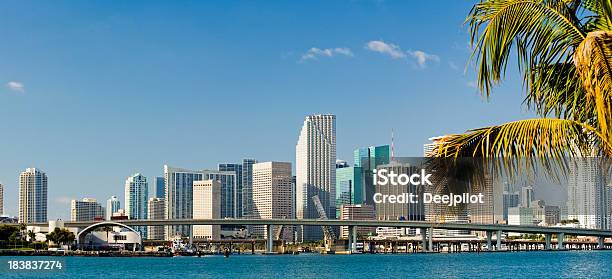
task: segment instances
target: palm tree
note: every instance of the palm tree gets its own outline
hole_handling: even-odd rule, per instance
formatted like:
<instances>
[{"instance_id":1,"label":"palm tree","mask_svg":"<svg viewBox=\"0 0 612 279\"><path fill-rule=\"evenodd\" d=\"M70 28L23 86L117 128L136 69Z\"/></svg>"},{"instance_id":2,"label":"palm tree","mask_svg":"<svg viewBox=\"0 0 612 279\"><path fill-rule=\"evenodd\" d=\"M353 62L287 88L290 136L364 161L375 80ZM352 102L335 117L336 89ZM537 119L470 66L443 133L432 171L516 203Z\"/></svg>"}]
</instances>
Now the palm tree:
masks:
<instances>
[{"instance_id":1,"label":"palm tree","mask_svg":"<svg viewBox=\"0 0 612 279\"><path fill-rule=\"evenodd\" d=\"M486 98L490 97L493 87L504 79L507 65L515 50L519 69L524 79L525 104L540 117L470 130L465 133L446 136L439 141L433 155L439 157L466 157L501 158L502 167L515 167L520 164L534 167L532 159L539 158L544 165L565 161L564 157L583 156L612 157L612 0L483 0L473 7L466 20L471 32L472 58L478 73L477 84L480 91Z\"/></svg>"}]
</instances>

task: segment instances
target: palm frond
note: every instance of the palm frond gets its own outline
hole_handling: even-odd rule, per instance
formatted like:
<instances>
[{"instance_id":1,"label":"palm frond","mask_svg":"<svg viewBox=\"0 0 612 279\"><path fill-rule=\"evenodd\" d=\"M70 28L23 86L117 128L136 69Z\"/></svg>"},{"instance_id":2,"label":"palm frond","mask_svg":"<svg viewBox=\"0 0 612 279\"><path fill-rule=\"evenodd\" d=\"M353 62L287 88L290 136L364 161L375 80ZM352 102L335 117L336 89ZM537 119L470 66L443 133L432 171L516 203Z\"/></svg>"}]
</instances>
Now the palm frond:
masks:
<instances>
[{"instance_id":1,"label":"palm frond","mask_svg":"<svg viewBox=\"0 0 612 279\"><path fill-rule=\"evenodd\" d=\"M579 20L575 16L572 2L557 0L488 0L475 5L466 20L471 29L471 40L474 51L472 58L476 61L478 72L478 85L481 92L488 97L491 91L492 86L499 83L504 76L507 64L513 45L518 52L520 69L528 79L531 75L531 68L540 64L552 64L567 61L572 52L572 48L578 45L584 39L585 34L581 28Z\"/></svg>"},{"instance_id":2,"label":"palm frond","mask_svg":"<svg viewBox=\"0 0 612 279\"><path fill-rule=\"evenodd\" d=\"M582 83L585 89L588 102L593 104L597 114L597 123L599 130L608 140L612 140L612 130L610 126L612 123L612 31L598 31L589 33L586 39L579 45L574 54L574 61L577 71L582 79Z\"/></svg>"}]
</instances>

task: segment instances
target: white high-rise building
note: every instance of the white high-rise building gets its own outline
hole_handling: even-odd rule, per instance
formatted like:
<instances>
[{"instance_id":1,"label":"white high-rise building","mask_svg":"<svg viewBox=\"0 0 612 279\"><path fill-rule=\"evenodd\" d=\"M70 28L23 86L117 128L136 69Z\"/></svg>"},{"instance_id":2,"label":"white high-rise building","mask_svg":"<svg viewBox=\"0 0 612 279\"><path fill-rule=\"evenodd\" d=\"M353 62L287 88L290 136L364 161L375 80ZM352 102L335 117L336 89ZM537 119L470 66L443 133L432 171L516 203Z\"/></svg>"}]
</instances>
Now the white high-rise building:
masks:
<instances>
[{"instance_id":1,"label":"white high-rise building","mask_svg":"<svg viewBox=\"0 0 612 279\"><path fill-rule=\"evenodd\" d=\"M570 165L570 173L568 177L568 194L567 209L568 219L573 220L578 220L582 228L597 229L608 229L607 196L603 172L598 158L590 157L580 157L574 158Z\"/></svg>"},{"instance_id":2,"label":"white high-rise building","mask_svg":"<svg viewBox=\"0 0 612 279\"><path fill-rule=\"evenodd\" d=\"M289 219L293 218L292 198L293 193L292 188L292 170L291 163L285 162L265 162L253 164L253 207L255 210L255 218L264 219ZM282 239L292 241L293 229L289 226L283 226ZM254 226L254 235L261 237L268 235L265 226ZM275 226L275 234L278 233L279 226Z\"/></svg>"},{"instance_id":3,"label":"white high-rise building","mask_svg":"<svg viewBox=\"0 0 612 279\"><path fill-rule=\"evenodd\" d=\"M20 174L19 183L19 210L18 219L20 223L24 223L47 222L47 175L39 169L33 168L29 168Z\"/></svg>"},{"instance_id":4,"label":"white high-rise building","mask_svg":"<svg viewBox=\"0 0 612 279\"><path fill-rule=\"evenodd\" d=\"M0 215L1 217L4 213L4 187L1 183L0 185Z\"/></svg>"},{"instance_id":5,"label":"white high-rise building","mask_svg":"<svg viewBox=\"0 0 612 279\"><path fill-rule=\"evenodd\" d=\"M81 200L71 200L71 221L91 221L104 219L105 215L105 211L103 207L98 203L96 199L90 198L84 198Z\"/></svg>"},{"instance_id":6,"label":"white high-rise building","mask_svg":"<svg viewBox=\"0 0 612 279\"><path fill-rule=\"evenodd\" d=\"M148 220L161 220L165 219L165 199L161 198L150 198L148 202ZM155 240L164 240L164 226L148 226L148 239Z\"/></svg>"},{"instance_id":7,"label":"white high-rise building","mask_svg":"<svg viewBox=\"0 0 612 279\"><path fill-rule=\"evenodd\" d=\"M166 219L191 219L193 215L193 185L194 181L211 180L219 181L221 185L220 194L221 218L235 218L236 208L236 204L234 199L236 191L236 173L232 171L204 170L191 170L171 167L166 165L164 167L164 173L166 184ZM176 235L189 236L190 230L189 225L177 225L175 226L166 226L165 235L166 239L170 240Z\"/></svg>"},{"instance_id":8,"label":"white high-rise building","mask_svg":"<svg viewBox=\"0 0 612 279\"><path fill-rule=\"evenodd\" d=\"M221 218L221 205L220 201L221 191L221 184L219 181L211 180L205 180L201 181L193 181L193 219L217 219ZM193 237L197 239L202 239L215 240L220 239L220 225L193 225Z\"/></svg>"},{"instance_id":9,"label":"white high-rise building","mask_svg":"<svg viewBox=\"0 0 612 279\"><path fill-rule=\"evenodd\" d=\"M148 185L147 178L139 173L137 173L127 178L125 185L125 210L128 218L134 220L143 219L147 219L148 204ZM140 232L143 239L147 237L147 226L134 226L134 228Z\"/></svg>"},{"instance_id":10,"label":"white high-rise building","mask_svg":"<svg viewBox=\"0 0 612 279\"><path fill-rule=\"evenodd\" d=\"M334 218L336 213L335 206L335 188L336 139L336 119L335 115L326 114L322 115L311 115L306 117L304 121L296 147L296 219L318 219L319 215L312 199L314 196L318 196L323 206L328 218ZM323 238L323 233L321 227L307 226L301 226L298 230L298 241L315 241Z\"/></svg>"},{"instance_id":11,"label":"white high-rise building","mask_svg":"<svg viewBox=\"0 0 612 279\"><path fill-rule=\"evenodd\" d=\"M115 212L116 213L121 207L120 206L120 200L115 196L111 196L111 198L107 200L106 209L106 216L107 220L111 220L111 218Z\"/></svg>"}]
</instances>

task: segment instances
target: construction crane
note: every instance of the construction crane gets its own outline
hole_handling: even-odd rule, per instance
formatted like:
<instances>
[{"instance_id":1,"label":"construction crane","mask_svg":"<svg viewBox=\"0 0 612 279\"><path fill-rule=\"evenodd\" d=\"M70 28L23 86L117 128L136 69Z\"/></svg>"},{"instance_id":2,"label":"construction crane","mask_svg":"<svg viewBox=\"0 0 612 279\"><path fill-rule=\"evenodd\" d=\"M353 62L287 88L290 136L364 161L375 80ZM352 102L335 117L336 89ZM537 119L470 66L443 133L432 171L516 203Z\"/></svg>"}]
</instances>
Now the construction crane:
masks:
<instances>
[{"instance_id":1,"label":"construction crane","mask_svg":"<svg viewBox=\"0 0 612 279\"><path fill-rule=\"evenodd\" d=\"M333 243L336 238L334 231L328 226L321 226L322 229L324 233L324 240L327 252L328 251L330 251L333 246ZM329 219L328 218L325 211L323 206L317 194L311 198L312 199L319 214L319 219L325 220Z\"/></svg>"}]
</instances>

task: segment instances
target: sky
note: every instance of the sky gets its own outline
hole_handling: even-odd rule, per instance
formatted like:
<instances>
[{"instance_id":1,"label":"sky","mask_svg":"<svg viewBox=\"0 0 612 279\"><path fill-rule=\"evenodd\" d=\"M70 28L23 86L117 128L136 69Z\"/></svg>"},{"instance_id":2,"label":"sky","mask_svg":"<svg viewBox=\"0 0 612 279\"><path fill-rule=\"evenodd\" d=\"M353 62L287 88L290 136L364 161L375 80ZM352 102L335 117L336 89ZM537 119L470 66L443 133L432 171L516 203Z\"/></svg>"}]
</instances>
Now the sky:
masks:
<instances>
[{"instance_id":1,"label":"sky","mask_svg":"<svg viewBox=\"0 0 612 279\"><path fill-rule=\"evenodd\" d=\"M389 144L394 129L395 156L421 156L424 143L431 137L532 117L522 103L524 93L515 65L510 65L508 77L487 101L474 89L476 75L471 64L468 29L463 23L473 3L469 1L429 1L335 0L328 1L0 1L0 119L0 182L5 185L5 214L17 215L18 174L30 166L40 168L48 174L49 218L69 219L70 200L91 197L104 202L113 194L123 200L125 178L137 171L148 177L162 176L164 164L192 169L216 168L218 163L237 162L246 157L254 157L261 161L294 161L296 143L305 115L331 113L337 115L337 158L352 162L352 151L358 147Z\"/></svg>"}]
</instances>

